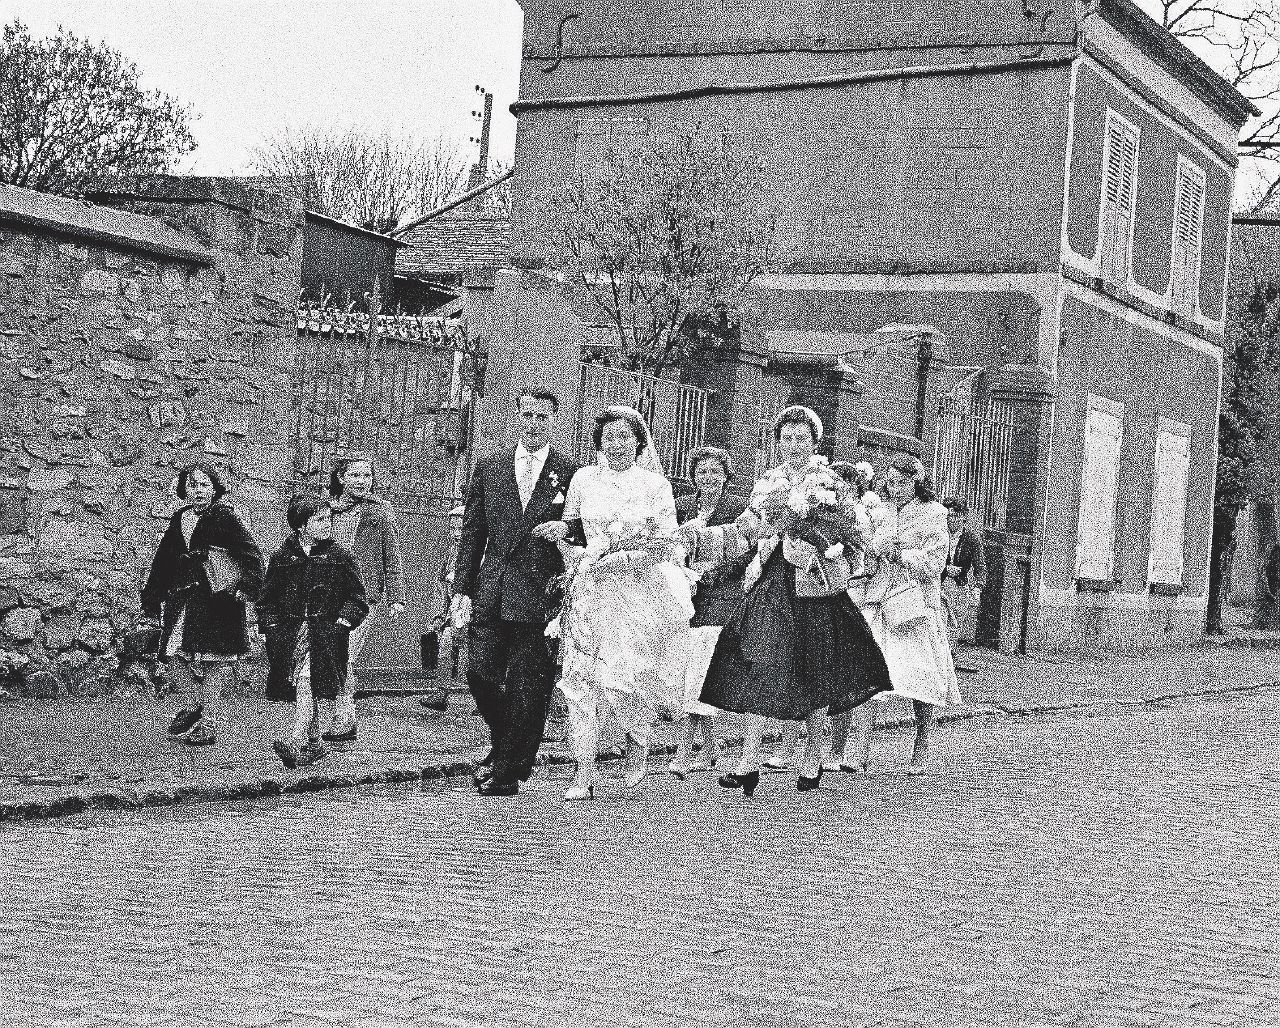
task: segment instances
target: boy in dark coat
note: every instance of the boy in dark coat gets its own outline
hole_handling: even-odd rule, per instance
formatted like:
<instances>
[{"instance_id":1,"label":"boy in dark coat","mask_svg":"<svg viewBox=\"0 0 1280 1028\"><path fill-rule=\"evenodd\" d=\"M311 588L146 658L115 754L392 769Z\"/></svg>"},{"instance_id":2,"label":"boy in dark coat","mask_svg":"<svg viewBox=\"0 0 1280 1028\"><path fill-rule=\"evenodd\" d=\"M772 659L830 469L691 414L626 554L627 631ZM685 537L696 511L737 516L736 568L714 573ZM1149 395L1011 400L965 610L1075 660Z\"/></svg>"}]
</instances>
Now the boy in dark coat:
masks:
<instances>
[{"instance_id":1,"label":"boy in dark coat","mask_svg":"<svg viewBox=\"0 0 1280 1028\"><path fill-rule=\"evenodd\" d=\"M290 502L286 520L293 531L271 559L257 607L259 628L266 636L270 672L268 692L278 691L291 678L296 692L296 716L292 737L272 744L286 767L294 768L309 765L327 755L328 749L320 739L318 700L335 701L347 675L350 631L362 622L369 610L362 582L351 553L331 539L331 509L327 500L317 495L295 495Z\"/></svg>"}]
</instances>

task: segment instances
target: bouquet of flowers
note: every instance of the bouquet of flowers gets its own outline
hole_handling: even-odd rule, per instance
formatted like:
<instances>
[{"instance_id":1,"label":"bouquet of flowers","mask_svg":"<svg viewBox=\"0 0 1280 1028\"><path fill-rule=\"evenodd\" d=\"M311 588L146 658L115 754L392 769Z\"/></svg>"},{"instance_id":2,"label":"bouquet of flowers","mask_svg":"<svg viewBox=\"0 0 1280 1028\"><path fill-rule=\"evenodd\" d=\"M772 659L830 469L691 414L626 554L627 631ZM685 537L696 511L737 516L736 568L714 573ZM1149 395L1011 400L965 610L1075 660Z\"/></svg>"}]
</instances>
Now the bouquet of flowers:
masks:
<instances>
[{"instance_id":1,"label":"bouquet of flowers","mask_svg":"<svg viewBox=\"0 0 1280 1028\"><path fill-rule=\"evenodd\" d=\"M811 457L802 479L795 485L782 469L773 469L756 484L749 504L765 522L785 535L807 542L829 560L843 555L846 547L863 548L871 535L871 522L854 489L830 468L824 456Z\"/></svg>"},{"instance_id":2,"label":"bouquet of flowers","mask_svg":"<svg viewBox=\"0 0 1280 1028\"><path fill-rule=\"evenodd\" d=\"M581 650L592 652L589 623L579 612L590 605L589 595L600 573L642 570L656 563L674 560L681 542L681 533L662 531L656 519L632 520L618 518L606 525L601 533L589 541L584 551L577 555L565 552L566 572L552 581L548 590L561 596L559 612L545 631L550 638L566 638Z\"/></svg>"}]
</instances>

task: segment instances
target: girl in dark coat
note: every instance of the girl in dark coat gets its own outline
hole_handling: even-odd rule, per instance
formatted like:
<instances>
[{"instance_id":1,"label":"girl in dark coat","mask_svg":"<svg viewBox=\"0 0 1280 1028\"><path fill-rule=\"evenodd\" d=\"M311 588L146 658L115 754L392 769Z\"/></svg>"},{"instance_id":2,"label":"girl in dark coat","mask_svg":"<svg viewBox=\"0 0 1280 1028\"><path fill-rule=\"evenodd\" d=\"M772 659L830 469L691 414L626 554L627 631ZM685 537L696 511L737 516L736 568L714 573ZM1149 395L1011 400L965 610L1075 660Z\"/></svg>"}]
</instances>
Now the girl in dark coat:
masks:
<instances>
[{"instance_id":1,"label":"girl in dark coat","mask_svg":"<svg viewBox=\"0 0 1280 1028\"><path fill-rule=\"evenodd\" d=\"M168 732L188 745L209 745L215 742L221 694L237 659L248 650L245 603L257 597L263 578L262 555L252 535L233 508L222 500L227 490L218 470L203 461L182 468L174 491L187 503L174 514L155 554L141 597L143 614L161 622L159 653L168 663L179 693L189 696L189 704L175 716Z\"/></svg>"},{"instance_id":2,"label":"girl in dark coat","mask_svg":"<svg viewBox=\"0 0 1280 1028\"><path fill-rule=\"evenodd\" d=\"M296 715L292 737L272 744L284 764L292 768L313 763L328 753L320 737L318 700L336 701L347 675L349 659L349 634L369 613L364 588L352 554L331 538L331 511L328 500L316 495L294 495L286 515L292 533L271 559L257 607L259 628L266 635L269 664L269 692L285 689L291 680L296 697Z\"/></svg>"}]
</instances>

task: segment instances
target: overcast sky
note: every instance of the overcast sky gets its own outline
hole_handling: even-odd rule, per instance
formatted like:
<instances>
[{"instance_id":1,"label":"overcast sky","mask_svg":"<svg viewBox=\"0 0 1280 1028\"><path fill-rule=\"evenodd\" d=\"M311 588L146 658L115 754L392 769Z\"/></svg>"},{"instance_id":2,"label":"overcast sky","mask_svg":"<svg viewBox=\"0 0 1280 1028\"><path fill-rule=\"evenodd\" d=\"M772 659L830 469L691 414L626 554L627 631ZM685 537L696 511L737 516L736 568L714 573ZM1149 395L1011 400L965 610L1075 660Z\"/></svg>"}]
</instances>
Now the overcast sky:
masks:
<instances>
[{"instance_id":1,"label":"overcast sky","mask_svg":"<svg viewBox=\"0 0 1280 1028\"><path fill-rule=\"evenodd\" d=\"M506 109L517 94L522 18L518 0L153 0L0 0L0 23L21 19L36 37L52 34L61 25L78 36L107 43L139 65L144 87L161 89L188 103L198 116L192 128L199 145L178 170L204 175L249 171L250 148L267 134L293 125L360 126L453 141L471 157L477 152L466 140L478 134L476 83L495 93L492 156L510 163L516 122Z\"/></svg>"}]
</instances>

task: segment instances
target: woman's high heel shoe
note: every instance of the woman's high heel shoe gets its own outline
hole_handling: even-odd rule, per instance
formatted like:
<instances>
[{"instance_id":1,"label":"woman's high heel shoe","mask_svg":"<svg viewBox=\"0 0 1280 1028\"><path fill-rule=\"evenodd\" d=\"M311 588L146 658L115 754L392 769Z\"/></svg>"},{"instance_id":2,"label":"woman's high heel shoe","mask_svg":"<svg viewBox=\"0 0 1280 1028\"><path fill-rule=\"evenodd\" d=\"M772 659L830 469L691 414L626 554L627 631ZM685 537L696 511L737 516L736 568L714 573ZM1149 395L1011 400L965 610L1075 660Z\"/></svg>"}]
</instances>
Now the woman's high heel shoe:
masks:
<instances>
[{"instance_id":1,"label":"woman's high heel shoe","mask_svg":"<svg viewBox=\"0 0 1280 1028\"><path fill-rule=\"evenodd\" d=\"M816 776L812 777L808 777L802 774L797 778L797 790L801 792L816 790L820 784L824 769L820 767Z\"/></svg>"},{"instance_id":2,"label":"woman's high heel shoe","mask_svg":"<svg viewBox=\"0 0 1280 1028\"><path fill-rule=\"evenodd\" d=\"M747 773L727 774L720 777L719 782L720 786L727 789L742 789L745 797L752 797L760 781L760 773L758 769Z\"/></svg>"},{"instance_id":3,"label":"woman's high heel shoe","mask_svg":"<svg viewBox=\"0 0 1280 1028\"><path fill-rule=\"evenodd\" d=\"M647 747L628 737L625 761L624 786L629 791L637 789L647 773L647 765L648 751Z\"/></svg>"},{"instance_id":4,"label":"woman's high heel shoe","mask_svg":"<svg viewBox=\"0 0 1280 1028\"><path fill-rule=\"evenodd\" d=\"M565 802L582 801L594 799L594 783L590 784L584 785L573 784L564 794Z\"/></svg>"}]
</instances>

